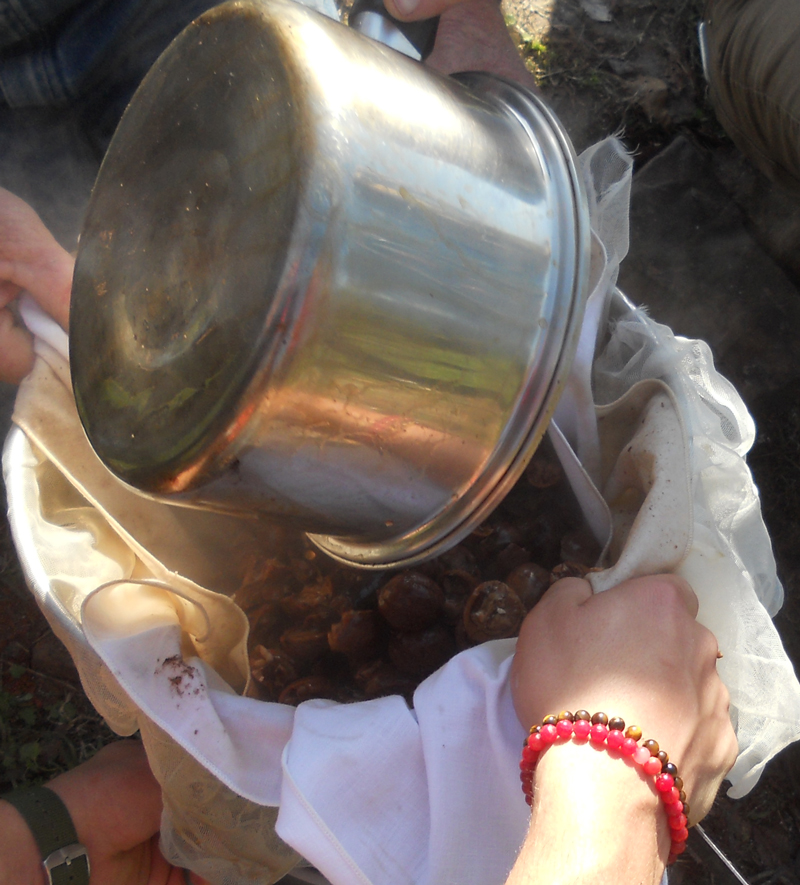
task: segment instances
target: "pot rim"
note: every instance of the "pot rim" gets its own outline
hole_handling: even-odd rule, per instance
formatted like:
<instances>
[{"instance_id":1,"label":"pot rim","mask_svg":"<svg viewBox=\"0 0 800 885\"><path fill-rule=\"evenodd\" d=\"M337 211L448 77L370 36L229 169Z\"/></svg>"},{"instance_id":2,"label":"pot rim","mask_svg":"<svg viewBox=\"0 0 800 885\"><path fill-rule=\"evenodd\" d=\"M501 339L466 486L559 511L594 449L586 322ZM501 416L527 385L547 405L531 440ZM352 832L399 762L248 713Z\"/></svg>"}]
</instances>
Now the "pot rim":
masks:
<instances>
[{"instance_id":1,"label":"pot rim","mask_svg":"<svg viewBox=\"0 0 800 885\"><path fill-rule=\"evenodd\" d=\"M531 393L530 384L518 395L517 404L507 424L503 435L485 468L460 498L455 496L447 506L421 526L383 540L364 543L343 537L314 533L306 535L318 548L338 562L367 569L406 568L432 558L450 548L472 532L494 510L520 477L547 429L569 375L577 347L588 293L591 230L587 197L576 154L570 138L556 116L536 94L511 80L482 72L469 72L452 76L478 95L502 106L522 124L550 177L555 207L560 208L559 231L568 235L557 261L561 274L570 274L567 313L557 358L546 390L539 392L540 408L526 413ZM505 467L496 469L498 450Z\"/></svg>"}]
</instances>

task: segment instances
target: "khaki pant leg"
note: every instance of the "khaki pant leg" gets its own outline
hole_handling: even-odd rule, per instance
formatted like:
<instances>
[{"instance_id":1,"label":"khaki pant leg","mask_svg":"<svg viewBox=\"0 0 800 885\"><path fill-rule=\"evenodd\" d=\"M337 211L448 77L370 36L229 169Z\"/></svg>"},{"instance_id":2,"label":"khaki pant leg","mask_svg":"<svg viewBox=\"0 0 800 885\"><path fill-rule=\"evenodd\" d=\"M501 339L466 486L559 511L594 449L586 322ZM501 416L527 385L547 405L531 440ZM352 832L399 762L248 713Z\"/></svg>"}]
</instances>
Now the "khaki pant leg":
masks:
<instances>
[{"instance_id":1,"label":"khaki pant leg","mask_svg":"<svg viewBox=\"0 0 800 885\"><path fill-rule=\"evenodd\" d=\"M720 122L743 152L772 179L800 193L800 0L709 0L706 9L706 25L710 97Z\"/></svg>"}]
</instances>

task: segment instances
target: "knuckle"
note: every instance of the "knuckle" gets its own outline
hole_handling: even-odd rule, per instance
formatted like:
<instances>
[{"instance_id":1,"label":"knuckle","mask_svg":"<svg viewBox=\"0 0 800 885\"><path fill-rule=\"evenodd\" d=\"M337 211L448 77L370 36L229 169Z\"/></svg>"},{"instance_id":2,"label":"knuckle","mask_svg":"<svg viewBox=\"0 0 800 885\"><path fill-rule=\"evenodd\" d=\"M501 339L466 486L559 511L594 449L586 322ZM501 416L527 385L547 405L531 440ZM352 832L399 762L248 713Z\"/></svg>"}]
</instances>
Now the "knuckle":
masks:
<instances>
[{"instance_id":1,"label":"knuckle","mask_svg":"<svg viewBox=\"0 0 800 885\"><path fill-rule=\"evenodd\" d=\"M662 582L657 589L658 593L659 605L666 615L668 613L674 617L680 617L684 612L685 607L679 590L670 582Z\"/></svg>"},{"instance_id":2,"label":"knuckle","mask_svg":"<svg viewBox=\"0 0 800 885\"><path fill-rule=\"evenodd\" d=\"M723 769L726 774L734 766L739 754L738 740L729 714L729 694L728 690L720 679L719 702L718 708L719 730L718 746L720 753Z\"/></svg>"},{"instance_id":3,"label":"knuckle","mask_svg":"<svg viewBox=\"0 0 800 885\"><path fill-rule=\"evenodd\" d=\"M697 642L699 652L710 659L715 663L718 649L718 642L714 633L703 625L697 624L698 638Z\"/></svg>"},{"instance_id":4,"label":"knuckle","mask_svg":"<svg viewBox=\"0 0 800 885\"><path fill-rule=\"evenodd\" d=\"M739 751L738 742L732 728L731 727L729 734L729 744L726 759L726 773L732 769L738 759Z\"/></svg>"},{"instance_id":5,"label":"knuckle","mask_svg":"<svg viewBox=\"0 0 800 885\"><path fill-rule=\"evenodd\" d=\"M652 592L657 595L659 605L669 611L682 612L686 610L687 598L693 596L693 591L686 580L674 575L659 575L652 579Z\"/></svg>"}]
</instances>

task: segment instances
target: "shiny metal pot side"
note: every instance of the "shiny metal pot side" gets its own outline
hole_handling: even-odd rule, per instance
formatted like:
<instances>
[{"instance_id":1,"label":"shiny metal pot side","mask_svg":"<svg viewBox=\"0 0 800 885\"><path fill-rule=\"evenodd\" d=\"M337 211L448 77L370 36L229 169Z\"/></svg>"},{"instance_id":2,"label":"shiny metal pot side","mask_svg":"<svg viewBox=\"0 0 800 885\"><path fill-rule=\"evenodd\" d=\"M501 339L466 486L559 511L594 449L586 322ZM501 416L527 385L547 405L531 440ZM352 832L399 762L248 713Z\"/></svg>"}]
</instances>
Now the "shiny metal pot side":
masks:
<instances>
[{"instance_id":1,"label":"shiny metal pot side","mask_svg":"<svg viewBox=\"0 0 800 885\"><path fill-rule=\"evenodd\" d=\"M517 477L546 427L572 360L585 298L589 244L587 211L571 145L559 124L537 98L517 86L483 74L448 79L318 14L286 0L226 3L206 14L182 33L153 67L124 116L98 175L77 257L70 332L73 378L78 410L95 452L118 477L140 491L180 504L276 517L297 524L334 557L365 566L410 563L454 544L494 507Z\"/></svg>"}]
</instances>

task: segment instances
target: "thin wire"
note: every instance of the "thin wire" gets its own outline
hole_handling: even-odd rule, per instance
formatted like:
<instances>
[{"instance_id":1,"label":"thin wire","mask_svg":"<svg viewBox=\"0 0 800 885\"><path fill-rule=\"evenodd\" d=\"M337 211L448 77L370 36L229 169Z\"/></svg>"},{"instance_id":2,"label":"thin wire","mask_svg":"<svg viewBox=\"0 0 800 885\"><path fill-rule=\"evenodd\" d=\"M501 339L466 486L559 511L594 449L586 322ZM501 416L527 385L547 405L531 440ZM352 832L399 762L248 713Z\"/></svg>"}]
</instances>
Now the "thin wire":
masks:
<instances>
[{"instance_id":1,"label":"thin wire","mask_svg":"<svg viewBox=\"0 0 800 885\"><path fill-rule=\"evenodd\" d=\"M741 885L750 885L737 870L732 863L716 844L710 838L699 824L693 827L702 837L708 845L728 869Z\"/></svg>"}]
</instances>

